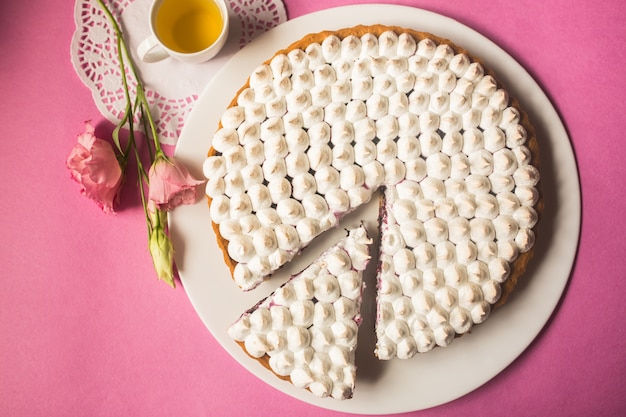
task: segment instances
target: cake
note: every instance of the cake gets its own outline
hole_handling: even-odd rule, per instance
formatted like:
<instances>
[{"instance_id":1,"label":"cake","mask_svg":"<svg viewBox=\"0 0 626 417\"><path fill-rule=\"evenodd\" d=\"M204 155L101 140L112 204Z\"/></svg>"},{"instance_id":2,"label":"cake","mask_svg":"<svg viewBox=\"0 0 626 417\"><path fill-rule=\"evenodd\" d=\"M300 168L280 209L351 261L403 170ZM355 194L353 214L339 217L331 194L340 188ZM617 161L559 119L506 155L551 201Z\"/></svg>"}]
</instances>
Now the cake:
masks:
<instances>
[{"instance_id":1,"label":"cake","mask_svg":"<svg viewBox=\"0 0 626 417\"><path fill-rule=\"evenodd\" d=\"M377 280L376 354L379 359L406 358L450 343L487 319L493 306L503 304L532 257L536 226L543 204L540 192L538 143L528 117L483 62L451 42L431 34L398 27L375 25L309 34L256 67L223 114L203 166L213 228L235 284L250 291L291 260L316 237L341 223L342 217L375 197L380 199L380 241Z\"/></svg>"},{"instance_id":2,"label":"cake","mask_svg":"<svg viewBox=\"0 0 626 417\"><path fill-rule=\"evenodd\" d=\"M361 322L360 309L363 284L362 275L370 259L369 246L372 242L363 226L350 231L346 237L325 252L301 272L293 276L270 295L242 315L228 330L229 335L240 344L247 354L256 359L278 376L301 388L307 389L319 397L331 397L342 400L352 397L356 375L355 354L357 343L358 327Z\"/></svg>"}]
</instances>

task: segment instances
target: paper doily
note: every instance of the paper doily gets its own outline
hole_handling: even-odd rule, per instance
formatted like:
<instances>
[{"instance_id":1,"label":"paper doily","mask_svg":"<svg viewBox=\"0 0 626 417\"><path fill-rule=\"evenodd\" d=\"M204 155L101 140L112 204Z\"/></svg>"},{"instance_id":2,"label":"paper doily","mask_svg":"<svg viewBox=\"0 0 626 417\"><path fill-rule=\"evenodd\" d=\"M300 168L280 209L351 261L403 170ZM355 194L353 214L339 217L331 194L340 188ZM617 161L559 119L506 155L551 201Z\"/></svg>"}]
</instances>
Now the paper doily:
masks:
<instances>
[{"instance_id":1,"label":"paper doily","mask_svg":"<svg viewBox=\"0 0 626 417\"><path fill-rule=\"evenodd\" d=\"M139 75L143 82L151 111L156 122L160 140L164 144L175 145L187 116L191 110L199 95L212 77L232 55L260 34L287 20L283 0L225 0L229 8L230 29L228 41L219 55L204 64L185 64L170 58L160 62L147 64L140 60L135 52L138 44L149 35L147 18L152 0L107 0L107 5L120 24ZM125 100L114 33L106 17L95 0L77 0L75 6L75 19L76 27L71 44L71 60L78 75L85 85L91 89L94 100L102 115L114 123L118 123L124 112ZM133 95L136 90L136 79L128 72L129 86Z\"/></svg>"}]
</instances>

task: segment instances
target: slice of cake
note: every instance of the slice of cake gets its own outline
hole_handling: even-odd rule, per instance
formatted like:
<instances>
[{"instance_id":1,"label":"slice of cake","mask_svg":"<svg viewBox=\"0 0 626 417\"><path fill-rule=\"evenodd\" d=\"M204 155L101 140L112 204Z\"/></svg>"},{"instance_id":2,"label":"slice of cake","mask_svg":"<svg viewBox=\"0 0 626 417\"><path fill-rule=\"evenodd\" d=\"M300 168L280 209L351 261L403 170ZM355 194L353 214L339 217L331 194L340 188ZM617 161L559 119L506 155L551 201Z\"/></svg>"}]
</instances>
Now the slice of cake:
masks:
<instances>
[{"instance_id":1,"label":"slice of cake","mask_svg":"<svg viewBox=\"0 0 626 417\"><path fill-rule=\"evenodd\" d=\"M443 182L428 183L405 180L396 186L385 189L380 231L381 237L377 291L376 354L379 359L387 360L395 357L406 359L439 346L445 347L459 335L469 332L473 326L486 320L494 304L505 302L501 295L509 293L519 274L519 270L512 274L510 264L515 261L518 268L525 266L529 258L529 231L537 221L537 212L522 203L511 193L492 195L487 192L473 196L463 189L445 192ZM454 200L464 203L455 206Z\"/></svg>"},{"instance_id":2,"label":"slice of cake","mask_svg":"<svg viewBox=\"0 0 626 417\"><path fill-rule=\"evenodd\" d=\"M369 247L372 241L368 238L366 229L362 226L350 231L347 237L325 252L309 266L294 276L265 299L242 315L228 330L230 336L240 344L247 354L256 359L278 376L301 388L306 388L319 397L331 396L337 399L351 399L355 382L355 353L358 330L361 320L360 311L362 288L362 274L370 260Z\"/></svg>"}]
</instances>

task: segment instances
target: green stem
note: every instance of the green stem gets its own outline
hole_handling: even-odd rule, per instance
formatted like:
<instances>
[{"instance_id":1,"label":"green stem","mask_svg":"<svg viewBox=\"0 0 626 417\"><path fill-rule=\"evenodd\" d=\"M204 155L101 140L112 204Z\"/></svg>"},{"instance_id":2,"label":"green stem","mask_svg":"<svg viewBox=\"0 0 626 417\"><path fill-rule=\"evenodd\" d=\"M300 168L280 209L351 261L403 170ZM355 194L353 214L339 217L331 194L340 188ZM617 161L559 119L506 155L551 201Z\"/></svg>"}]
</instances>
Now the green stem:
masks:
<instances>
[{"instance_id":1,"label":"green stem","mask_svg":"<svg viewBox=\"0 0 626 417\"><path fill-rule=\"evenodd\" d=\"M120 49L123 49L124 54L128 63L128 67L137 82L137 99L145 109L145 113L150 129L152 139L157 153L162 149L159 141L156 127L154 121L150 112L147 100L143 86L139 81L138 74L132 60L127 46L123 38L120 28L112 14L102 0L97 0L103 10L111 22L118 38L118 53L121 55ZM127 85L125 83L125 90L128 91ZM120 64L123 60L120 55ZM124 70L122 76L125 78Z\"/></svg>"},{"instance_id":2,"label":"green stem","mask_svg":"<svg viewBox=\"0 0 626 417\"><path fill-rule=\"evenodd\" d=\"M152 137L156 153L162 152L160 143L158 139L158 135L155 124L150 111L145 93L143 86L139 82L137 85L137 96L141 103L143 107L143 113L146 117L151 131L151 137Z\"/></svg>"},{"instance_id":3,"label":"green stem","mask_svg":"<svg viewBox=\"0 0 626 417\"><path fill-rule=\"evenodd\" d=\"M135 138L135 115L139 112L139 124L145 137L149 155L152 165L159 158L168 159L161 147L155 123L150 111L144 88L138 75L120 27L111 12L104 3L104 0L96 0L112 25L116 36L117 52L126 102L125 110L121 119L113 131L113 139L121 155L120 164L124 170L131 151L134 155L137 167L138 183L143 210L148 230L148 244L155 266L160 265L157 269L157 274L161 279L165 279L170 285L175 286L172 277L171 243L167 234L166 212L155 207L154 214L148 206L146 193L150 186L149 175L141 159L140 153ZM126 69L136 79L136 96L133 102L131 98ZM125 150L121 145L119 136L120 130L128 123L129 134ZM166 264L170 271L163 271L163 256L167 256ZM153 240L158 243L158 252L153 253ZM164 250L161 241L165 238L167 244Z\"/></svg>"},{"instance_id":4,"label":"green stem","mask_svg":"<svg viewBox=\"0 0 626 417\"><path fill-rule=\"evenodd\" d=\"M134 154L137 166L138 182L144 213L149 231L153 230L154 226L149 215L146 198L144 184L148 184L148 176L141 160L140 155L135 139L133 114L139 109L143 116L148 115L148 117L141 117L144 122L144 133L148 133L145 128L145 121L147 120L157 148L157 152L161 150L155 126L149 110L148 105L143 88L125 42L120 28L115 18L103 1L104 0L96 0L110 22L116 35L117 51L126 103L125 111L122 118L114 130L113 134L115 143L123 157L123 163L126 164L131 148ZM128 65L128 68L133 75L137 83L137 96L134 104L131 100L125 61ZM122 149L119 139L119 133L121 129L128 122L129 132L129 137L126 149ZM150 144L148 140L148 146L151 151Z\"/></svg>"},{"instance_id":5,"label":"green stem","mask_svg":"<svg viewBox=\"0 0 626 417\"><path fill-rule=\"evenodd\" d=\"M134 152L137 164L137 170L138 178L137 180L141 198L144 214L149 232L149 236L155 225L153 225L148 211L146 198L145 194L144 183L147 183L147 175L144 169L135 143L133 143Z\"/></svg>"},{"instance_id":6,"label":"green stem","mask_svg":"<svg viewBox=\"0 0 626 417\"><path fill-rule=\"evenodd\" d=\"M124 166L125 166L131 146L134 142L133 125L133 118L134 110L131 105L131 100L128 85L128 81L126 76L125 67L120 48L122 41L118 33L117 37L118 54L118 58L120 62L120 67L126 102L125 111L124 115L116 127L113 133L113 137L115 142L123 156ZM122 150L119 139L119 133L121 129L128 122L130 134L128 143L125 150Z\"/></svg>"},{"instance_id":7,"label":"green stem","mask_svg":"<svg viewBox=\"0 0 626 417\"><path fill-rule=\"evenodd\" d=\"M145 111L144 107L139 104L139 100L138 99L135 105L140 111L140 119L142 122L142 132L147 139L150 135L147 128L147 127ZM155 151L152 146L150 141L146 139L146 143L151 162L155 160Z\"/></svg>"}]
</instances>

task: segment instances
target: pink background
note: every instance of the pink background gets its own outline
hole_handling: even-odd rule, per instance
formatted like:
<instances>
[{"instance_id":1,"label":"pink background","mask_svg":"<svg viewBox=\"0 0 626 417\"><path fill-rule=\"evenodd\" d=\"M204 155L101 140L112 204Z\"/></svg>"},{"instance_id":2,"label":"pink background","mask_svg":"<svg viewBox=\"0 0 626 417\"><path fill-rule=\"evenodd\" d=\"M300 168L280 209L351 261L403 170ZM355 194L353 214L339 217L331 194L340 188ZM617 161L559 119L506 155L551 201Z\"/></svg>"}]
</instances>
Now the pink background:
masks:
<instances>
[{"instance_id":1,"label":"pink background","mask_svg":"<svg viewBox=\"0 0 626 417\"><path fill-rule=\"evenodd\" d=\"M338 416L342 414L319 409L289 397L264 384L233 360L204 328L180 284L175 291L156 279L151 266L139 201L132 186L126 187L118 215L106 217L94 204L79 195L77 184L71 181L63 163L86 119L94 119L102 136L112 129L101 117L88 90L77 77L68 57L73 27L73 1L2 1L0 5L0 94L3 147L0 153L0 214L2 221L0 260L0 416L251 416ZM492 39L515 58L535 77L552 101L568 130L578 160L583 199L582 231L577 259L562 301L539 337L513 364L479 389L451 403L409 415L422 416L494 415L519 416L614 416L626 414L626 318L625 203L626 150L625 81L626 8L621 1L514 1L494 0L436 1L405 0L394 3L415 6L452 17ZM335 6L358 2L336 0L285 0L289 18Z\"/></svg>"}]
</instances>

